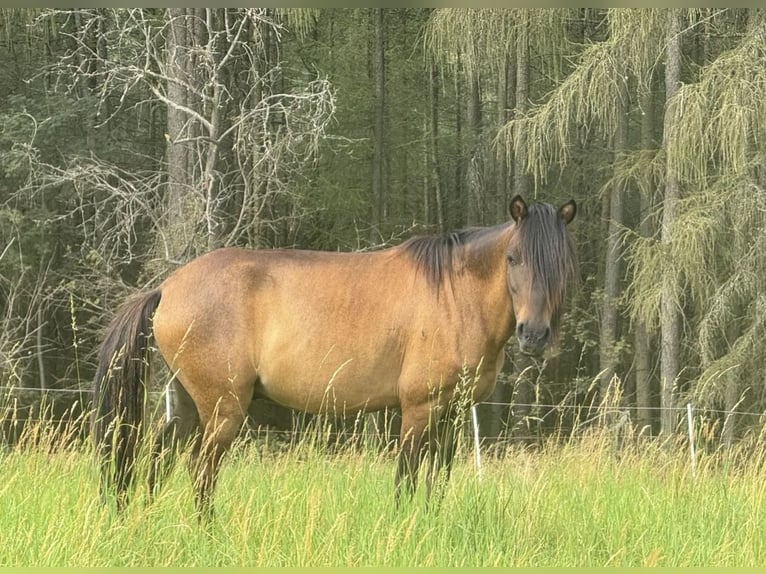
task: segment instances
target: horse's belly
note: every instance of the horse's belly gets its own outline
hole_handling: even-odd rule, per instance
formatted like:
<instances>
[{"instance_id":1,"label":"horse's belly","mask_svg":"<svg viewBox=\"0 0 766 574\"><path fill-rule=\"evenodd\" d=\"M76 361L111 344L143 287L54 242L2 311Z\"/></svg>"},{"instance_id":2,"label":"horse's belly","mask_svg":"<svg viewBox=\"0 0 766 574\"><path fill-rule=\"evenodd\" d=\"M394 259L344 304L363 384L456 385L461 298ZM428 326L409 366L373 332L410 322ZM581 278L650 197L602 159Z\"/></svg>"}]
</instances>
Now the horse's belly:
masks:
<instances>
[{"instance_id":1,"label":"horse's belly","mask_svg":"<svg viewBox=\"0 0 766 574\"><path fill-rule=\"evenodd\" d=\"M334 347L301 352L289 351L262 355L256 369L258 374L257 393L290 408L314 413L328 412L340 415L354 414L360 411L373 411L398 404L396 389L399 374L395 362L381 355L371 356L359 349L343 352Z\"/></svg>"}]
</instances>

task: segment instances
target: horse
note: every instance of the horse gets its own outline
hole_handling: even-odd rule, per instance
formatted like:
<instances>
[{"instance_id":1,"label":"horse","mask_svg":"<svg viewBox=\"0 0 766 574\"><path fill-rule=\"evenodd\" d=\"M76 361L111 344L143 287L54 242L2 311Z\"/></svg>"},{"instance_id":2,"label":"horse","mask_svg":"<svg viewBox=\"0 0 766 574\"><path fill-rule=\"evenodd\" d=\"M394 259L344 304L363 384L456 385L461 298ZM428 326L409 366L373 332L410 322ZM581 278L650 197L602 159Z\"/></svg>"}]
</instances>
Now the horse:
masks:
<instances>
[{"instance_id":1,"label":"horse","mask_svg":"<svg viewBox=\"0 0 766 574\"><path fill-rule=\"evenodd\" d=\"M350 414L398 407L401 421L394 486L395 499L416 493L418 470L427 452L432 458L426 481L428 497L437 475L448 481L454 454L454 439L441 432L454 420L457 402L479 403L491 394L504 360L506 343L515 332L521 353L539 356L557 336L568 283L577 266L573 243L567 227L577 213L574 199L557 208L545 203L527 205L519 195L509 203L510 219L503 224L412 238L396 246L365 252L334 252L288 249L219 248L202 255L176 269L156 288L132 296L119 308L108 327L98 353L91 435L100 464L102 497L116 497L118 511L127 504L143 434L144 401L153 342L172 373L173 416L156 436L150 452L147 482L150 502L180 445L188 446L196 509L200 516L212 515L211 499L222 458L240 431L252 400L263 397L301 412ZM471 385L460 384L469 372Z\"/></svg>"}]
</instances>

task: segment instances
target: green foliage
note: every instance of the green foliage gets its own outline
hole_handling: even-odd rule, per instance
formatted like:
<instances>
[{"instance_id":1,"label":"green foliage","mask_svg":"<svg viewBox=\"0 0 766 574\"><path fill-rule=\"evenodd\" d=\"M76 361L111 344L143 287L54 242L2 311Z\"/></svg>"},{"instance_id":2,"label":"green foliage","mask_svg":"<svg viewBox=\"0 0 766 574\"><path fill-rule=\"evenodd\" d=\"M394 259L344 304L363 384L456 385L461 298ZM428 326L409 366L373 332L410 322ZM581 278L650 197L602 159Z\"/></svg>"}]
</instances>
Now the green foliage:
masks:
<instances>
[{"instance_id":1,"label":"green foliage","mask_svg":"<svg viewBox=\"0 0 766 574\"><path fill-rule=\"evenodd\" d=\"M554 85L550 93L526 116L508 122L498 133L497 138L511 159L517 141L521 141L521 134L525 134L527 170L540 185L547 180L551 166L566 167L576 146L575 141L595 136L600 141L610 142L617 127L622 99L629 98L628 89L634 86L637 91L647 90L660 54L661 11L650 9L625 10L612 8L603 19L609 30L603 40L585 44L577 54L571 73Z\"/></svg>"},{"instance_id":2,"label":"green foliage","mask_svg":"<svg viewBox=\"0 0 766 574\"><path fill-rule=\"evenodd\" d=\"M462 68L481 77L487 70L495 72L506 66L506 60L514 54L519 30L525 26L532 51L548 56L541 64L546 67L555 68L558 58L567 50L568 22L578 20L580 9L556 9L534 10L523 8L482 9L445 8L435 10L429 22L425 37L425 43L428 53L438 65L458 70Z\"/></svg>"},{"instance_id":3,"label":"green foliage","mask_svg":"<svg viewBox=\"0 0 766 574\"><path fill-rule=\"evenodd\" d=\"M670 243L664 246L652 238L636 238L629 246L628 258L633 279L627 290L630 315L656 329L659 319L661 280L672 276L677 304L684 312L687 326L686 355L701 364L689 395L703 404L728 404L726 387L757 389L748 399L749 408L762 408L763 400L758 373L763 367L761 347L763 339L761 285L766 269L763 264L764 192L760 164L764 112L761 94L764 83L763 24L756 21L737 42L721 41L721 54L708 54L709 62L699 68L699 81L684 84L670 103L665 117L664 138L667 155L657 155L680 179L684 192L678 206ZM689 20L704 16L720 27L721 17L690 13Z\"/></svg>"},{"instance_id":4,"label":"green foliage","mask_svg":"<svg viewBox=\"0 0 766 574\"><path fill-rule=\"evenodd\" d=\"M766 23L761 23L749 30L738 45L722 54L701 70L699 82L683 85L668 110L666 132L669 165L684 182L703 182L715 175L741 176L749 171L752 151L763 141L766 134L766 104L763 97L766 86Z\"/></svg>"},{"instance_id":5,"label":"green foliage","mask_svg":"<svg viewBox=\"0 0 766 574\"><path fill-rule=\"evenodd\" d=\"M186 124L194 154L183 170L189 177L184 198L199 208L189 225L207 247L223 244L364 250L440 226L451 228L503 219L514 177L512 161L522 140L534 197L555 204L575 197L579 215L572 229L580 259L580 289L572 296L557 356L543 373L554 401L590 385L597 371L602 278L606 261L608 192L616 186L625 191L625 222L619 245L625 262L619 326L620 374L632 386L631 336L639 319L657 334L662 283L671 284L677 308L684 314L682 390L707 405L724 402L732 384L747 390L754 409L766 406L759 374L765 366L762 353L766 233L764 214L766 115L766 29L762 10L688 8L682 11L683 85L666 108L662 81L668 21L666 9L405 9L385 9L384 219L378 240L370 238L374 92L372 69L374 30L369 9L201 9L190 14L209 30L192 43L196 71L186 79L194 96L183 102L204 116L218 100L220 138L212 145L198 117ZM179 262L168 251L168 83L164 73L169 26L165 9L80 9L0 11L5 41L0 47L0 323L0 354L15 376L34 384L45 374L52 384L87 384L100 329L125 293L158 280ZM668 173L679 177L682 194L669 244L639 234L639 196L649 201L649 222L661 220L661 196ZM525 34L529 42L529 108L523 116L514 109L517 41ZM72 374L70 299L81 331L82 373ZM612 153L621 105L628 104L628 150ZM472 81L478 80L480 108L467 129ZM638 149L646 137L663 148ZM645 117L654 118L646 133L640 133ZM443 206L435 217L436 192Z\"/></svg>"}]
</instances>

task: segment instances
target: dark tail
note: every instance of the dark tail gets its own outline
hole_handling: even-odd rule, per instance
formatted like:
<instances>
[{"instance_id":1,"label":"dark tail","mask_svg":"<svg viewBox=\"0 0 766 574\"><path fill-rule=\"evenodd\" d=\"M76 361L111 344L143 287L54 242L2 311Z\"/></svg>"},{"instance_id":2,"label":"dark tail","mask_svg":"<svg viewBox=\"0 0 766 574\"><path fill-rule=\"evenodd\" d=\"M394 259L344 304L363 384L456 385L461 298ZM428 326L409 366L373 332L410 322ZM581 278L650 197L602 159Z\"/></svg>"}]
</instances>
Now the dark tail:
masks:
<instances>
[{"instance_id":1,"label":"dark tail","mask_svg":"<svg viewBox=\"0 0 766 574\"><path fill-rule=\"evenodd\" d=\"M133 297L123 304L109 326L99 352L95 382L94 405L95 409L92 422L92 436L101 468L101 480L102 498L110 491L116 494L118 510L127 502L127 491L132 482L135 468L136 453L140 438L146 390L146 379L148 375L150 342L152 336L151 319L160 302L161 292L157 289Z\"/></svg>"}]
</instances>

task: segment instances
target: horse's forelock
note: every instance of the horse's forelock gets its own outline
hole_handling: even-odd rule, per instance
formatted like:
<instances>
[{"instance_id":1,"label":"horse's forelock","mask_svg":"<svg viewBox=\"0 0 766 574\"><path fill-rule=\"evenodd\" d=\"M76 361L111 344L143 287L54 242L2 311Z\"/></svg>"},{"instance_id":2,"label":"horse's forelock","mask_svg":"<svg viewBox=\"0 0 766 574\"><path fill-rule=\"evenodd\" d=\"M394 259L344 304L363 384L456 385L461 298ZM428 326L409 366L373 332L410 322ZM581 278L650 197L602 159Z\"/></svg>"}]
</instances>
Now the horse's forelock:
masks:
<instances>
[{"instance_id":1,"label":"horse's forelock","mask_svg":"<svg viewBox=\"0 0 766 574\"><path fill-rule=\"evenodd\" d=\"M562 307L565 299L567 283L576 270L577 264L573 244L565 225L555 208L548 204L535 204L530 207L526 216L518 224L519 243L524 261L532 269L533 285L545 293L546 303L553 314L552 329L557 332Z\"/></svg>"}]
</instances>

